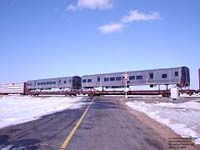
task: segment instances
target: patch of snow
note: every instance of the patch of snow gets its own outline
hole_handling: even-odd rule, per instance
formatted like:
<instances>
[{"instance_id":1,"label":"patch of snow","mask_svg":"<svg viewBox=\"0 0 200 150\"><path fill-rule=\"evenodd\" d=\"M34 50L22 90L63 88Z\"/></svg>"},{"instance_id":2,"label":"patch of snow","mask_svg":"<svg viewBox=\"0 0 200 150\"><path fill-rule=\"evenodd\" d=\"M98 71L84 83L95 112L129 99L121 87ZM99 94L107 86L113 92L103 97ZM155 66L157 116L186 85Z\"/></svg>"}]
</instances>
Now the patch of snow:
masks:
<instances>
[{"instance_id":1,"label":"patch of snow","mask_svg":"<svg viewBox=\"0 0 200 150\"><path fill-rule=\"evenodd\" d=\"M10 150L13 146L14 145L9 145L7 146L0 150Z\"/></svg>"},{"instance_id":2,"label":"patch of snow","mask_svg":"<svg viewBox=\"0 0 200 150\"><path fill-rule=\"evenodd\" d=\"M0 97L0 128L5 127L11 125L27 122L33 120L39 119L40 117L45 115L50 114L67 109L77 109L82 107L85 103L82 97L41 97L21 96L2 96L4 97Z\"/></svg>"},{"instance_id":3,"label":"patch of snow","mask_svg":"<svg viewBox=\"0 0 200 150\"><path fill-rule=\"evenodd\" d=\"M165 102L157 103L148 103L135 101L133 102L127 102L126 104L133 109L142 112L146 114L153 119L169 127L177 133L184 137L192 137L196 140L194 141L196 144L200 144L200 103L196 101L192 101L183 103L176 103L178 104L172 103L163 103Z\"/></svg>"}]
</instances>

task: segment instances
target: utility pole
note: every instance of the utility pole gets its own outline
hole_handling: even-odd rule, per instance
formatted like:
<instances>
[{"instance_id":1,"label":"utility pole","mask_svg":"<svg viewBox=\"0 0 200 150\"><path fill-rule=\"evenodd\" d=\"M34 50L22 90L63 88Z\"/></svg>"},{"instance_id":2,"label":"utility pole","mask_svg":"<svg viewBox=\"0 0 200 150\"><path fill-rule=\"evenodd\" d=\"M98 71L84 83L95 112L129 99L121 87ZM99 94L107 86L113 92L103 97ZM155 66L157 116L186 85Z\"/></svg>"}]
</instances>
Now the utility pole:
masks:
<instances>
[{"instance_id":1,"label":"utility pole","mask_svg":"<svg viewBox=\"0 0 200 150\"><path fill-rule=\"evenodd\" d=\"M125 91L125 98L128 98L128 91L127 87L128 85L129 77L127 73L126 73L124 74L123 75L123 80L125 87L124 85L125 89L124 88Z\"/></svg>"},{"instance_id":2,"label":"utility pole","mask_svg":"<svg viewBox=\"0 0 200 150\"><path fill-rule=\"evenodd\" d=\"M200 89L200 67L198 73L199 86L199 91Z\"/></svg>"}]
</instances>

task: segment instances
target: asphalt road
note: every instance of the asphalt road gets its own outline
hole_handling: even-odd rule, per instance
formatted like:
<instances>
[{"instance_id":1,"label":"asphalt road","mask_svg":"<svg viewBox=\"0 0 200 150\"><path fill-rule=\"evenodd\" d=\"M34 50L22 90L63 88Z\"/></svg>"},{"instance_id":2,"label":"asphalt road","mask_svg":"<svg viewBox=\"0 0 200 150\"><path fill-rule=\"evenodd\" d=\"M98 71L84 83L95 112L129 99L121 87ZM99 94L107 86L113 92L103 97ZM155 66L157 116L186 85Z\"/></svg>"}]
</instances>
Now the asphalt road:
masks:
<instances>
[{"instance_id":1,"label":"asphalt road","mask_svg":"<svg viewBox=\"0 0 200 150\"><path fill-rule=\"evenodd\" d=\"M167 149L167 143L160 138L159 135L146 125L140 121L127 110L127 109L120 101L113 98L103 97L96 97L89 110L67 146L66 150L163 150ZM53 114L42 117L41 119L26 123L1 129L0 132L0 149L5 150L58 150L61 146L83 113L88 104L84 108L73 110L67 110Z\"/></svg>"}]
</instances>

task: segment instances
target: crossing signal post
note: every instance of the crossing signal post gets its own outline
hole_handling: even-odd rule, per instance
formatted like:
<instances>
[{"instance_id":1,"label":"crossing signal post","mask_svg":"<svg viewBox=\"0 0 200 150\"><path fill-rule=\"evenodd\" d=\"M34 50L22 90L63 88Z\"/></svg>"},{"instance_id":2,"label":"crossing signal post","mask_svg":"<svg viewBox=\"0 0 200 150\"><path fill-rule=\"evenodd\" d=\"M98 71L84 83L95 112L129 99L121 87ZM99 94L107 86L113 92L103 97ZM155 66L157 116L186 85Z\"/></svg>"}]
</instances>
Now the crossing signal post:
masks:
<instances>
[{"instance_id":1,"label":"crossing signal post","mask_svg":"<svg viewBox=\"0 0 200 150\"><path fill-rule=\"evenodd\" d=\"M128 98L128 91L127 87L128 85L129 77L127 73L126 72L123 76L123 79L125 91L125 98Z\"/></svg>"},{"instance_id":2,"label":"crossing signal post","mask_svg":"<svg viewBox=\"0 0 200 150\"><path fill-rule=\"evenodd\" d=\"M200 90L200 67L199 70L199 75L198 73L199 77L199 92Z\"/></svg>"}]
</instances>

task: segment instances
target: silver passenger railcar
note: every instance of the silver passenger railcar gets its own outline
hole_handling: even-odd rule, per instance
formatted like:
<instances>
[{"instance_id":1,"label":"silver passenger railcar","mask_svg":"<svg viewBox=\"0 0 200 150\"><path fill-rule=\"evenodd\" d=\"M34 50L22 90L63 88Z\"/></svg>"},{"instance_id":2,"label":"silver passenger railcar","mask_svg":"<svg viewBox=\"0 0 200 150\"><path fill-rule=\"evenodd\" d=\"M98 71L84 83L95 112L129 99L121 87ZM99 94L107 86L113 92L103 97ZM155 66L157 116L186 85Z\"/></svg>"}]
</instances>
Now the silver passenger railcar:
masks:
<instances>
[{"instance_id":1,"label":"silver passenger railcar","mask_svg":"<svg viewBox=\"0 0 200 150\"><path fill-rule=\"evenodd\" d=\"M74 77L69 77L55 78L43 79L27 81L26 84L27 91L28 90L43 90L60 89L70 90L75 89L81 89L81 77L77 76L72 76Z\"/></svg>"},{"instance_id":2,"label":"silver passenger railcar","mask_svg":"<svg viewBox=\"0 0 200 150\"><path fill-rule=\"evenodd\" d=\"M124 87L123 76L126 73L129 77L128 86L132 86L149 85L151 86L156 85L167 85L174 84L180 87L187 87L190 85L190 81L189 68L187 67L178 67L174 68L154 69L150 70L136 71L120 72L114 73L98 74L92 75L86 75L82 77L82 87L85 88L105 87L106 88L113 88Z\"/></svg>"}]
</instances>

